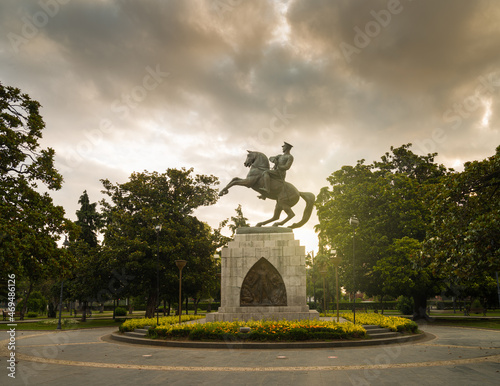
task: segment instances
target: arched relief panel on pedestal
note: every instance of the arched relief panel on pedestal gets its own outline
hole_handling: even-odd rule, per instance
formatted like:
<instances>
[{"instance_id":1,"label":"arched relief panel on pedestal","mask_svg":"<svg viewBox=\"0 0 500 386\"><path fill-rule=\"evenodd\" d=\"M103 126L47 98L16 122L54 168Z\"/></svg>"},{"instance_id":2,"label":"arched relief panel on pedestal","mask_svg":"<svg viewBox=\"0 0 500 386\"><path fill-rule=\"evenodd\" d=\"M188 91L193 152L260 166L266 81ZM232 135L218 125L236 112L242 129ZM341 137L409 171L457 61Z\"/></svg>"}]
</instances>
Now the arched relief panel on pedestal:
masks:
<instances>
[{"instance_id":1,"label":"arched relief panel on pedestal","mask_svg":"<svg viewBox=\"0 0 500 386\"><path fill-rule=\"evenodd\" d=\"M240 306L287 306L287 299L286 288L282 277L276 268L266 259L262 256L252 267L248 272L243 281L240 294Z\"/></svg>"}]
</instances>

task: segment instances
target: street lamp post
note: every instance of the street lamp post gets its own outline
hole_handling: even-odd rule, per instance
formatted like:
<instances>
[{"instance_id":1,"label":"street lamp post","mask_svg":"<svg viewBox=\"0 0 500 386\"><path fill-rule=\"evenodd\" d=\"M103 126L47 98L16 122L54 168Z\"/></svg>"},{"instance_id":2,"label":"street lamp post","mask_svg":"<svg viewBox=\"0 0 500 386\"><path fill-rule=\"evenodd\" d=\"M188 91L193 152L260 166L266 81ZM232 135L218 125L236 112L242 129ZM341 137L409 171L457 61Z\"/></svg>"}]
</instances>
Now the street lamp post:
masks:
<instances>
[{"instance_id":1,"label":"street lamp post","mask_svg":"<svg viewBox=\"0 0 500 386\"><path fill-rule=\"evenodd\" d=\"M62 314L62 310L63 292L63 288L64 280L62 280L61 283L60 293L59 312L59 317L58 322L57 329L60 330L62 329L61 322ZM69 244L67 237L68 236L65 236L65 240L63 244L63 246L66 250L68 248Z\"/></svg>"},{"instance_id":2,"label":"street lamp post","mask_svg":"<svg viewBox=\"0 0 500 386\"><path fill-rule=\"evenodd\" d=\"M162 225L160 224L155 227L157 238L157 270L156 274L157 296L157 327L159 324L159 314L160 302L159 281L159 233L162 229Z\"/></svg>"},{"instance_id":3,"label":"street lamp post","mask_svg":"<svg viewBox=\"0 0 500 386\"><path fill-rule=\"evenodd\" d=\"M179 270L179 308L178 306L179 312L179 324L181 323L182 307L182 298L181 294L182 284L182 270L188 261L184 260L175 260L175 262Z\"/></svg>"},{"instance_id":4,"label":"street lamp post","mask_svg":"<svg viewBox=\"0 0 500 386\"><path fill-rule=\"evenodd\" d=\"M326 292L325 283L325 279L327 272L324 268L320 273L323 279L323 289L324 311L325 315L327 314L326 301Z\"/></svg>"},{"instance_id":5,"label":"street lamp post","mask_svg":"<svg viewBox=\"0 0 500 386\"><path fill-rule=\"evenodd\" d=\"M336 250L332 250L332 261L335 267L336 285L336 301L337 319L337 323L339 323L339 299L340 295L339 293L338 272L338 268L342 258L336 255Z\"/></svg>"},{"instance_id":6,"label":"street lamp post","mask_svg":"<svg viewBox=\"0 0 500 386\"><path fill-rule=\"evenodd\" d=\"M355 307L356 303L356 297L355 276L355 267L356 269L355 262L355 232L356 228L359 224L359 220L355 217L357 216L352 216L349 220L350 225L353 227L353 289L354 293L353 300L353 321L354 325L356 322L355 320L356 316L355 311L356 311Z\"/></svg>"},{"instance_id":7,"label":"street lamp post","mask_svg":"<svg viewBox=\"0 0 500 386\"><path fill-rule=\"evenodd\" d=\"M314 306L316 310L317 308L316 296L315 277L315 270L316 272L314 260L315 256L314 257L314 252L313 250L311 255L312 257L311 263L312 261L312 276L313 288L313 292Z\"/></svg>"}]
</instances>

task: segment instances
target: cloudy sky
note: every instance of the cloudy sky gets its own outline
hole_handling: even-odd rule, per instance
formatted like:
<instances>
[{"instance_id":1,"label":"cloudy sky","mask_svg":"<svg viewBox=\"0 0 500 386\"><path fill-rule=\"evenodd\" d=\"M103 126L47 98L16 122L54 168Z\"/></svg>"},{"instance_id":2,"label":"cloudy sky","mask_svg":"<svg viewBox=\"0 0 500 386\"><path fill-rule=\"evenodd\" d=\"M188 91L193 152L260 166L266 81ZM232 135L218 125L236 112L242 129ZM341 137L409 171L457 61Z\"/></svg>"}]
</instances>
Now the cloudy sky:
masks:
<instances>
[{"instance_id":1,"label":"cloudy sky","mask_svg":"<svg viewBox=\"0 0 500 386\"><path fill-rule=\"evenodd\" d=\"M163 171L168 168L193 167L198 174L215 174L224 186L234 176L244 177L248 171L243 165L247 150L257 150L269 156L279 154L284 140L292 144L295 161L286 178L300 190L317 194L332 171L363 158L370 162L379 159L390 147L412 142L416 153L438 152L437 161L460 170L462 162L491 156L500 142L499 122L500 70L500 2L493 0L388 0L380 1L274 0L180 0L176 1L88 0L1 0L0 5L0 82L20 88L43 105L42 112L46 125L42 145L56 150L56 165L66 179L62 190L51 193L56 204L64 206L69 218L75 219L78 197L87 189L92 202L102 199L100 178L123 184L133 171ZM270 217L275 202L258 200L254 191L236 186L214 206L197 211L198 217L215 228L220 221L231 216L239 203L252 224ZM310 251L318 244L313 230L318 218L314 218L295 234ZM299 217L303 209L302 202L295 211Z\"/></svg>"}]
</instances>

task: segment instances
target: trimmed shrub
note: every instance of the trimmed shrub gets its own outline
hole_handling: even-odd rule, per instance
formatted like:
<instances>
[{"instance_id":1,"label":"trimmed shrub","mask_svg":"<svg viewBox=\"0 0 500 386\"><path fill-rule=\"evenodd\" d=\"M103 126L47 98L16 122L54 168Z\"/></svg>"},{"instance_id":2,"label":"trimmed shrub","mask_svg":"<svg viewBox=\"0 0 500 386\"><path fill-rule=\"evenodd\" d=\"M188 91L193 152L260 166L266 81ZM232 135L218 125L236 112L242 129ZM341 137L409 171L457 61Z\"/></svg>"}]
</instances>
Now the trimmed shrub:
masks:
<instances>
[{"instance_id":1,"label":"trimmed shrub","mask_svg":"<svg viewBox=\"0 0 500 386\"><path fill-rule=\"evenodd\" d=\"M414 303L412 298L401 296L398 300L397 309L404 315L412 315L413 311Z\"/></svg>"},{"instance_id":2,"label":"trimmed shrub","mask_svg":"<svg viewBox=\"0 0 500 386\"><path fill-rule=\"evenodd\" d=\"M127 314L127 310L124 308L120 307L116 307L115 310L115 316L126 316Z\"/></svg>"},{"instance_id":3,"label":"trimmed shrub","mask_svg":"<svg viewBox=\"0 0 500 386\"><path fill-rule=\"evenodd\" d=\"M154 318L150 318L130 319L126 320L119 328L120 332L134 331L136 329L143 328L147 326L156 326L156 317ZM169 326L173 324L178 323L179 320L178 316L172 316L168 317L159 317L159 324L162 328L164 326ZM181 321L184 322L198 319L203 318L203 316L193 315L181 315Z\"/></svg>"},{"instance_id":4,"label":"trimmed shrub","mask_svg":"<svg viewBox=\"0 0 500 386\"><path fill-rule=\"evenodd\" d=\"M392 331L401 332L418 333L418 325L414 322L408 319L399 317L387 316L375 313L366 314L365 312L360 314L356 314L356 323L367 325L377 325L381 327L388 328ZM355 316L351 313L343 313L341 316L346 319L352 321Z\"/></svg>"}]
</instances>

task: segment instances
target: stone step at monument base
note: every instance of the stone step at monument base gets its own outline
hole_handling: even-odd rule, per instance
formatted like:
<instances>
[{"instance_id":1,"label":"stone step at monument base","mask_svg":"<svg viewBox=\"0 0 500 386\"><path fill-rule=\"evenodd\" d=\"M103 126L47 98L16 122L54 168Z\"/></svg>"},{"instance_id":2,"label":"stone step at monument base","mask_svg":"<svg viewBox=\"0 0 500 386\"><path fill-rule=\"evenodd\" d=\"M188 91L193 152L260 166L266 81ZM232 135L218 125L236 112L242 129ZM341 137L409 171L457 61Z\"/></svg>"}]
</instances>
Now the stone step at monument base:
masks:
<instances>
[{"instance_id":1,"label":"stone step at monument base","mask_svg":"<svg viewBox=\"0 0 500 386\"><path fill-rule=\"evenodd\" d=\"M284 311L280 312L276 311L275 312L268 310L259 310L255 309L250 312L220 312L210 313L206 315L206 322L230 321L270 320L308 320L319 319L319 314L316 310L302 311L292 311L288 312ZM265 307L258 307L259 309Z\"/></svg>"},{"instance_id":2,"label":"stone step at monument base","mask_svg":"<svg viewBox=\"0 0 500 386\"><path fill-rule=\"evenodd\" d=\"M234 306L236 307L223 306L219 307L217 311L219 313L303 313L307 313L310 311L307 305L302 306L298 305L294 306Z\"/></svg>"}]
</instances>

